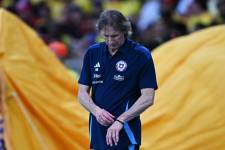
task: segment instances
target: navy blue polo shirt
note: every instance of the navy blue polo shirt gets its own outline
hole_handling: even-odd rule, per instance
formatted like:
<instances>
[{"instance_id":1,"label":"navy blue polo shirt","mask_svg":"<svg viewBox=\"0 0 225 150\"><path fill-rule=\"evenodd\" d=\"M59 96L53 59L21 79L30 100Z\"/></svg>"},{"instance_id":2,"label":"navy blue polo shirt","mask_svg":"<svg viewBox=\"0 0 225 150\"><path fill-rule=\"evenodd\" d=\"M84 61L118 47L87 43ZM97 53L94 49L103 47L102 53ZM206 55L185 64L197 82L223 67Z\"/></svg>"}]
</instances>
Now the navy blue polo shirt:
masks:
<instances>
[{"instance_id":1,"label":"navy blue polo shirt","mask_svg":"<svg viewBox=\"0 0 225 150\"><path fill-rule=\"evenodd\" d=\"M84 58L83 66L79 80L79 84L86 85L92 87L92 94L91 96L95 104L102 108L106 110L116 117L118 117L132 106L141 95L141 89L146 88L152 88L157 89L157 85L154 64L150 53L148 49L141 45L130 40L126 40L124 44L118 50L115 55L111 56L107 49L107 46L105 42L99 43L94 45L89 48ZM91 113L89 122L90 132L91 148L98 150L107 150L111 149L122 150L126 146L133 144L141 144L141 124L139 116L125 123L124 127L120 133L120 139L118 145L113 147L107 146L106 141L106 135L108 127L103 126L99 124L94 116Z\"/></svg>"}]
</instances>

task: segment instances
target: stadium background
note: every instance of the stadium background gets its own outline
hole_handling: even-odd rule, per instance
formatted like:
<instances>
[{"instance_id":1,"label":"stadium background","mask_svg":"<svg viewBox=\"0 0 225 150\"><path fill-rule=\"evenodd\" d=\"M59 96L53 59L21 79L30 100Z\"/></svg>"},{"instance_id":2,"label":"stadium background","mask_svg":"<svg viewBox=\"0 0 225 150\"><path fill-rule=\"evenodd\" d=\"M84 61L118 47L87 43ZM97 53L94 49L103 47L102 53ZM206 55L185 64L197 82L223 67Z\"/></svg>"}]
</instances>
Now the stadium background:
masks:
<instances>
[{"instance_id":1,"label":"stadium background","mask_svg":"<svg viewBox=\"0 0 225 150\"><path fill-rule=\"evenodd\" d=\"M119 1L115 0L93 1L84 0L66 1L15 0L15 1L6 0L0 2L4 9L0 9L0 62L1 96L0 141L4 140L8 149L24 150L37 149L88 149L88 113L81 107L76 98L77 90L77 82L84 53L89 45L102 40L97 34L94 27L97 18L101 10L112 8L121 10L132 22L134 33L131 38L143 44L151 50L155 61L159 87L157 91L155 105L148 110L142 115L143 125L143 135L142 150L163 150L167 149L176 150L190 149L197 150L214 149L223 150L225 146L225 114L224 110L225 100L224 88L225 88L224 72L225 52L224 0L210 0L206 1L196 0L153 0L145 1L123 0Z\"/></svg>"}]
</instances>

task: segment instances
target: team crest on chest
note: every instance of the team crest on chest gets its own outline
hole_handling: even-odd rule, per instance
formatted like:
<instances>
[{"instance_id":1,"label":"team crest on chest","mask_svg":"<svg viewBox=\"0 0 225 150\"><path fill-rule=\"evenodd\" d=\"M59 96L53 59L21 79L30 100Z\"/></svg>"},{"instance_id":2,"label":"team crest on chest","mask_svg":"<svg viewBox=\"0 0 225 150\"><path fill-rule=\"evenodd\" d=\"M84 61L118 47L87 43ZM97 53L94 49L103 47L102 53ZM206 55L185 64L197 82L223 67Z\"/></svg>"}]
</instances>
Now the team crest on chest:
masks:
<instances>
[{"instance_id":1,"label":"team crest on chest","mask_svg":"<svg viewBox=\"0 0 225 150\"><path fill-rule=\"evenodd\" d=\"M121 60L117 62L116 65L116 70L120 72L122 72L126 70L127 68L127 63L125 61Z\"/></svg>"}]
</instances>

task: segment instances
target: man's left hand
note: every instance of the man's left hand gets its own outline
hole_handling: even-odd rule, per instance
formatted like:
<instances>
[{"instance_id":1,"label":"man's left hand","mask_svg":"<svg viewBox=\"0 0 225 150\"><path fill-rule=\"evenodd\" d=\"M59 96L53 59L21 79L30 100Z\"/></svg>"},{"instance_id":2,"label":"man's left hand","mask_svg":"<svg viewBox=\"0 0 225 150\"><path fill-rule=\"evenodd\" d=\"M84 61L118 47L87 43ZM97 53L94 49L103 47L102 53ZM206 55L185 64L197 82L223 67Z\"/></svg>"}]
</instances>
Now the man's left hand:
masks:
<instances>
[{"instance_id":1,"label":"man's left hand","mask_svg":"<svg viewBox=\"0 0 225 150\"><path fill-rule=\"evenodd\" d=\"M113 142L116 146L119 140L119 134L122 128L123 128L123 124L119 123L121 122L116 121L108 128L106 136L106 141L107 145L113 146Z\"/></svg>"}]
</instances>

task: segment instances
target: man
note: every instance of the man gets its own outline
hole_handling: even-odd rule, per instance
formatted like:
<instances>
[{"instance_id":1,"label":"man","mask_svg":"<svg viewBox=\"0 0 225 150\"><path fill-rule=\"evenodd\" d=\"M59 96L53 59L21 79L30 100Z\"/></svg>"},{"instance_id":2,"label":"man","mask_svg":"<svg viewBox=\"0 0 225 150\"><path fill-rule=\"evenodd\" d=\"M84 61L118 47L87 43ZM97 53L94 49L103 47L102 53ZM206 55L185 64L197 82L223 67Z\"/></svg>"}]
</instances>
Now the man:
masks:
<instances>
[{"instance_id":1,"label":"man","mask_svg":"<svg viewBox=\"0 0 225 150\"><path fill-rule=\"evenodd\" d=\"M141 143L141 129L140 114L147 108L153 104L154 94L154 90L157 89L157 85L154 66L149 50L139 44L132 41L127 38L131 31L131 27L130 23L119 11L113 10L107 10L102 12L97 23L97 29L102 34L105 39L105 42L93 45L88 50L85 56L82 70L79 82L79 90L78 95L80 103L90 112L90 118L89 122L90 132L90 148L96 150L138 150ZM91 88L91 97L89 94Z\"/></svg>"}]
</instances>

